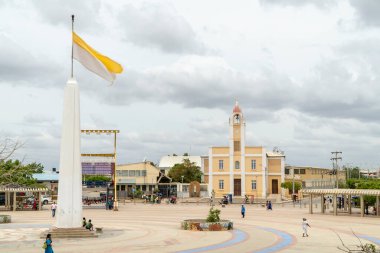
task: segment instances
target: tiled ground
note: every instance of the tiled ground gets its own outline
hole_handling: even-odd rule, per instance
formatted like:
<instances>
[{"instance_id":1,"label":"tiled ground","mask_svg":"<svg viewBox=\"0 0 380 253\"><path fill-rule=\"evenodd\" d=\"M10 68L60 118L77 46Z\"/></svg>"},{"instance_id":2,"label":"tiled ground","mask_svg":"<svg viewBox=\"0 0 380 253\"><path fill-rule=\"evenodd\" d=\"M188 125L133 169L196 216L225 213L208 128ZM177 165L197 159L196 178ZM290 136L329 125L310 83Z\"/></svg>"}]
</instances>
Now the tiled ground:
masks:
<instances>
[{"instance_id":1,"label":"tiled ground","mask_svg":"<svg viewBox=\"0 0 380 253\"><path fill-rule=\"evenodd\" d=\"M103 227L104 232L99 238L81 239L53 239L54 251L58 253L69 252L89 252L93 253L108 252L184 252L188 253L203 252L254 252L267 253L280 251L285 252L341 252L336 248L341 245L337 233L347 245L359 244L359 240L352 234L351 229L365 242L372 241L380 246L380 218L370 217L362 218L358 217L323 215L317 214L309 215L307 208L294 207L290 205L285 207L275 206L273 211L266 211L263 207L247 205L246 219L240 217L240 205L229 205L222 209L221 218L234 220L234 232L196 232L180 230L180 221L187 218L206 218L209 206L205 204L184 204L170 205L164 204L156 205L137 203L121 204L118 212L96 209L83 209L84 217L92 219L95 226ZM37 212L1 212L12 215L12 224L0 224L0 253L23 252L43 252L42 245L43 241L39 237L40 233L54 224L54 220L49 210ZM302 217L307 217L311 226L309 238L303 238L301 226Z\"/></svg>"}]
</instances>

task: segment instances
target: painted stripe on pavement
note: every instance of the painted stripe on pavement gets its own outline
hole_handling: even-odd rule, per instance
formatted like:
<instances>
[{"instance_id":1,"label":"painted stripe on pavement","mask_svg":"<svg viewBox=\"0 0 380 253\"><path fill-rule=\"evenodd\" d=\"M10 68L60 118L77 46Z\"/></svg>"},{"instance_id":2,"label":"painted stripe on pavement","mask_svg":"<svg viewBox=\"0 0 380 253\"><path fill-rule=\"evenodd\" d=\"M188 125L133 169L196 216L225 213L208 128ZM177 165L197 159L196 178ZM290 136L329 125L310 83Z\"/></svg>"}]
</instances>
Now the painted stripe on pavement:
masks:
<instances>
[{"instance_id":1,"label":"painted stripe on pavement","mask_svg":"<svg viewBox=\"0 0 380 253\"><path fill-rule=\"evenodd\" d=\"M372 242L378 245L380 245L380 239L378 238L373 237L365 235L359 235L358 237Z\"/></svg>"},{"instance_id":2,"label":"painted stripe on pavement","mask_svg":"<svg viewBox=\"0 0 380 253\"><path fill-rule=\"evenodd\" d=\"M277 230L272 228L264 227L256 227L259 229L269 232L273 233L280 237L280 241L273 245L265 248L253 251L252 253L269 253L279 251L291 245L294 241L294 237L290 234L287 233L283 231Z\"/></svg>"},{"instance_id":3,"label":"painted stripe on pavement","mask_svg":"<svg viewBox=\"0 0 380 253\"><path fill-rule=\"evenodd\" d=\"M235 245L239 243L240 243L248 238L248 234L240 230L236 229L235 228L232 232L233 236L232 239L229 240L222 243L208 246L197 248L182 251L178 251L178 253L195 253L202 252L206 251L219 249Z\"/></svg>"}]
</instances>

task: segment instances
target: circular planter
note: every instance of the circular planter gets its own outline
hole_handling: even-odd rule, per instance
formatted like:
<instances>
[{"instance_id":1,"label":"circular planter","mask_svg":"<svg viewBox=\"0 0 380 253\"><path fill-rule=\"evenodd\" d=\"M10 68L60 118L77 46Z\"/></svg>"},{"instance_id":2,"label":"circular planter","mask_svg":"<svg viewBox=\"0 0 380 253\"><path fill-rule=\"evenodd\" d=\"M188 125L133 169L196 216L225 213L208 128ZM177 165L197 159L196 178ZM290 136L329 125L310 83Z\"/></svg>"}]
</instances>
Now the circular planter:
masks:
<instances>
[{"instance_id":1,"label":"circular planter","mask_svg":"<svg viewBox=\"0 0 380 253\"><path fill-rule=\"evenodd\" d=\"M184 220L181 224L181 228L185 230L200 231L221 231L232 230L233 228L233 222L228 220L221 220L218 222L208 222L204 219L187 219L189 220Z\"/></svg>"},{"instance_id":2,"label":"circular planter","mask_svg":"<svg viewBox=\"0 0 380 253\"><path fill-rule=\"evenodd\" d=\"M9 215L0 215L0 223L11 223L11 216Z\"/></svg>"}]
</instances>

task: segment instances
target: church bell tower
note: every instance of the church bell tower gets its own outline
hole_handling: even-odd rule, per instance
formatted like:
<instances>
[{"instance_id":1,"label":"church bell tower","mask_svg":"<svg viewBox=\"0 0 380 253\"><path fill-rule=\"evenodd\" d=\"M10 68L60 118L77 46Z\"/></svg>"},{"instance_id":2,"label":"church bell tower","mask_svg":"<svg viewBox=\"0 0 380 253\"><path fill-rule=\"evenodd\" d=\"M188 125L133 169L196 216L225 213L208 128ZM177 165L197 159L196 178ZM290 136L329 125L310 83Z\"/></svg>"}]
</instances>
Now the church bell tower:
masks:
<instances>
[{"instance_id":1,"label":"church bell tower","mask_svg":"<svg viewBox=\"0 0 380 253\"><path fill-rule=\"evenodd\" d=\"M241 109L237 101L236 102L231 115L229 119L229 144L230 176L230 194L233 194L235 196L244 196L246 191L245 186L245 122L243 114Z\"/></svg>"}]
</instances>

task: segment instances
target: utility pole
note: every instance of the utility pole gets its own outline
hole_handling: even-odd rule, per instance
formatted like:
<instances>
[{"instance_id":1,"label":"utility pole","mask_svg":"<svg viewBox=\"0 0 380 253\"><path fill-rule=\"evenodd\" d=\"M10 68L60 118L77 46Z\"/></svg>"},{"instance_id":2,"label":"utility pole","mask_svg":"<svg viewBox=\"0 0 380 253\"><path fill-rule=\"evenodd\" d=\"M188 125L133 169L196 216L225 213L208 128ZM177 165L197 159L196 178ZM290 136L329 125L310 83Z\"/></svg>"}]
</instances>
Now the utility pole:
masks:
<instances>
[{"instance_id":1,"label":"utility pole","mask_svg":"<svg viewBox=\"0 0 380 253\"><path fill-rule=\"evenodd\" d=\"M333 162L333 170L336 174L336 186L337 190L339 187L338 182L339 184L338 179L338 168L339 170L338 164L338 160L342 160L342 157L339 157L339 153L341 156L342 152L338 151L335 151L330 153L334 156L329 160L332 160Z\"/></svg>"},{"instance_id":2,"label":"utility pole","mask_svg":"<svg viewBox=\"0 0 380 253\"><path fill-rule=\"evenodd\" d=\"M294 167L292 167L292 194L293 206L295 206L295 190L294 175Z\"/></svg>"}]
</instances>

